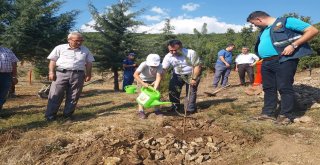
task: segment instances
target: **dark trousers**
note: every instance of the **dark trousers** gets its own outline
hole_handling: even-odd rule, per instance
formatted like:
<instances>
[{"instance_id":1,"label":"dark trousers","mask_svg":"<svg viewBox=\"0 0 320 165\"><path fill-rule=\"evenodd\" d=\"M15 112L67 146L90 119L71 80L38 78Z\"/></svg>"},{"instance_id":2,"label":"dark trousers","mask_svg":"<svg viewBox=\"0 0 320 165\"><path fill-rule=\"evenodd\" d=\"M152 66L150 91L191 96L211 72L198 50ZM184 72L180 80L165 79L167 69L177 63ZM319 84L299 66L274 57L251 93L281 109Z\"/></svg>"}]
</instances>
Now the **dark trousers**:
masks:
<instances>
[{"instance_id":1,"label":"dark trousers","mask_svg":"<svg viewBox=\"0 0 320 165\"><path fill-rule=\"evenodd\" d=\"M0 73L0 108L1 110L3 105L6 101L6 99L9 89L10 91L12 80L12 73Z\"/></svg>"},{"instance_id":2,"label":"dark trousers","mask_svg":"<svg viewBox=\"0 0 320 165\"><path fill-rule=\"evenodd\" d=\"M134 72L124 72L123 77L123 83L122 90L125 91L124 88L124 87L128 85L132 85L134 80L133 73Z\"/></svg>"},{"instance_id":3,"label":"dark trousers","mask_svg":"<svg viewBox=\"0 0 320 165\"><path fill-rule=\"evenodd\" d=\"M224 65L220 64L216 64L215 67L215 72L213 81L213 85L214 87L218 87L218 84L221 78L221 85L224 87L228 85L228 78L231 72L231 68L230 67L228 68Z\"/></svg>"},{"instance_id":4,"label":"dark trousers","mask_svg":"<svg viewBox=\"0 0 320 165\"><path fill-rule=\"evenodd\" d=\"M245 85L245 74L246 72L249 77L250 83L251 84L255 83L254 82L254 75L253 68L254 67L250 66L250 64L239 64L238 66L237 64L238 72L239 76L241 85Z\"/></svg>"},{"instance_id":5,"label":"dark trousers","mask_svg":"<svg viewBox=\"0 0 320 165\"><path fill-rule=\"evenodd\" d=\"M48 98L48 102L47 109L45 113L45 117L48 119L55 117L63 100L65 94L66 94L65 105L64 109L63 114L66 118L72 115L74 111L80 96L83 86L85 77L85 73L83 72L77 72L69 71L62 73L64 72L58 72L57 70L56 75L57 79L56 80L52 82Z\"/></svg>"},{"instance_id":6,"label":"dark trousers","mask_svg":"<svg viewBox=\"0 0 320 165\"><path fill-rule=\"evenodd\" d=\"M277 60L263 61L262 66L261 72L262 72L263 89L265 93L264 96L264 106L262 110L262 114L266 114L270 116L275 115L275 111L277 107L278 98L277 91L279 91L281 98L281 109L279 115L283 115L293 120L294 116L293 115L295 98L293 86L294 80L294 75L295 75L299 59L295 59L293 60L289 60L281 63Z\"/></svg>"},{"instance_id":7,"label":"dark trousers","mask_svg":"<svg viewBox=\"0 0 320 165\"><path fill-rule=\"evenodd\" d=\"M180 97L183 85L185 85L186 89L186 97L188 97L189 84L188 84L184 81L188 79L188 76L180 75L173 73L170 80L169 85L169 98L172 103L179 107L180 105ZM190 86L190 95L189 100L188 111L192 112L196 110L196 106L197 90L200 80L199 78L195 86Z\"/></svg>"}]
</instances>

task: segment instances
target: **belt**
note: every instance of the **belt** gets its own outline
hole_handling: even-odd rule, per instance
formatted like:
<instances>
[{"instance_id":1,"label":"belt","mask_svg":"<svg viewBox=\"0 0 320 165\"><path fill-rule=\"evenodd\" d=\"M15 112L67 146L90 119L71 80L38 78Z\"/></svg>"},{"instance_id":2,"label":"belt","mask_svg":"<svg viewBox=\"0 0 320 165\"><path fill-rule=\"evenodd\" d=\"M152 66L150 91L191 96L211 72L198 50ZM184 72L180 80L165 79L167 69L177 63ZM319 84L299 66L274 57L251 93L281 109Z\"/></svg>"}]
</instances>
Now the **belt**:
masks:
<instances>
[{"instance_id":1,"label":"belt","mask_svg":"<svg viewBox=\"0 0 320 165\"><path fill-rule=\"evenodd\" d=\"M266 57L268 58L263 58L263 61L268 61L275 60L279 60L279 56L277 54L276 56Z\"/></svg>"},{"instance_id":2,"label":"belt","mask_svg":"<svg viewBox=\"0 0 320 165\"><path fill-rule=\"evenodd\" d=\"M84 70L70 70L66 69L56 68L56 71L64 73L69 72L84 72Z\"/></svg>"}]
</instances>

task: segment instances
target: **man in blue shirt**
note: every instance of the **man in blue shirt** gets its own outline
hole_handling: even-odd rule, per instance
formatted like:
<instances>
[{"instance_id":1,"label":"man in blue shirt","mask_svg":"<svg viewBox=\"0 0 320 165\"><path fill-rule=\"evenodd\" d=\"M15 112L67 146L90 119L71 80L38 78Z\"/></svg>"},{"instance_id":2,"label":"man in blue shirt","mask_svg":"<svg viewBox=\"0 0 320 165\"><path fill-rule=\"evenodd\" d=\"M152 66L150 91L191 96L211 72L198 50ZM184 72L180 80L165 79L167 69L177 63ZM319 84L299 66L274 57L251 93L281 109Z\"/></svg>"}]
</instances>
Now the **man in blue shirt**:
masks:
<instances>
[{"instance_id":1,"label":"man in blue shirt","mask_svg":"<svg viewBox=\"0 0 320 165\"><path fill-rule=\"evenodd\" d=\"M223 49L218 52L218 56L217 61L215 67L215 72L214 76L213 85L214 88L218 87L218 84L221 78L221 83L222 87L226 87L228 84L228 78L230 74L231 70L232 58L232 52L235 47L235 45L233 44L228 44L226 48L227 49Z\"/></svg>"},{"instance_id":2,"label":"man in blue shirt","mask_svg":"<svg viewBox=\"0 0 320 165\"><path fill-rule=\"evenodd\" d=\"M124 71L123 76L123 84L122 88L125 92L124 87L128 85L132 85L132 84L134 80L133 73L134 75L135 67L137 66L134 61L135 55L134 53L129 53L127 57L127 59L123 60L123 67Z\"/></svg>"},{"instance_id":3,"label":"man in blue shirt","mask_svg":"<svg viewBox=\"0 0 320 165\"><path fill-rule=\"evenodd\" d=\"M261 72L262 73L263 89L265 93L264 98L264 106L261 115L256 118L262 120L269 119L276 120L276 123L281 124L288 124L292 122L294 118L293 114L294 108L294 102L295 100L293 87L294 77L300 57L313 53L310 48L306 43L318 34L318 30L309 24L298 19L289 17L287 18L275 18L262 11L255 11L248 16L247 21L262 29L256 45L256 52L263 60ZM281 96L281 109L279 114L276 119L275 112L277 106L277 94L278 90ZM279 45L275 43L285 43Z\"/></svg>"}]
</instances>

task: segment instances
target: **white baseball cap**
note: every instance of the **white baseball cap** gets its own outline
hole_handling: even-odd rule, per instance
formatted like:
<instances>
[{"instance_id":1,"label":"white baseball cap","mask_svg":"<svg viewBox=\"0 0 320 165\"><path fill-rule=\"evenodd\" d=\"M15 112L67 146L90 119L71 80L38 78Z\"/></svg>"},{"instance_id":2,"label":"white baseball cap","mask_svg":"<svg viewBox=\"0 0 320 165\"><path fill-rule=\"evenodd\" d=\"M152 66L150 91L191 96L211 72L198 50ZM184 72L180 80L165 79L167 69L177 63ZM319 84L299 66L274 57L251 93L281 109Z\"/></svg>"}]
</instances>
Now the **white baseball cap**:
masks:
<instances>
[{"instance_id":1,"label":"white baseball cap","mask_svg":"<svg viewBox=\"0 0 320 165\"><path fill-rule=\"evenodd\" d=\"M149 66L159 66L160 62L160 56L157 54L149 54L146 59L146 64Z\"/></svg>"}]
</instances>

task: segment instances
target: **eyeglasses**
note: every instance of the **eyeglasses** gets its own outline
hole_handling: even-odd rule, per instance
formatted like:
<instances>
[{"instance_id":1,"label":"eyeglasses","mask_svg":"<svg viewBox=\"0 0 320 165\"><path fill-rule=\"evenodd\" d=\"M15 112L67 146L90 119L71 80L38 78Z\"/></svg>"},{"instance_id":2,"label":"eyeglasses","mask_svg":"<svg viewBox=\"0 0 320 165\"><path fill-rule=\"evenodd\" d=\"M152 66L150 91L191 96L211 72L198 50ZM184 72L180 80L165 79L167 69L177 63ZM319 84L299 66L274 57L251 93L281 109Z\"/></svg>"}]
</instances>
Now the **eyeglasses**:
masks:
<instances>
[{"instance_id":1,"label":"eyeglasses","mask_svg":"<svg viewBox=\"0 0 320 165\"><path fill-rule=\"evenodd\" d=\"M83 42L85 40L71 40L70 38L71 41L76 42Z\"/></svg>"}]
</instances>

